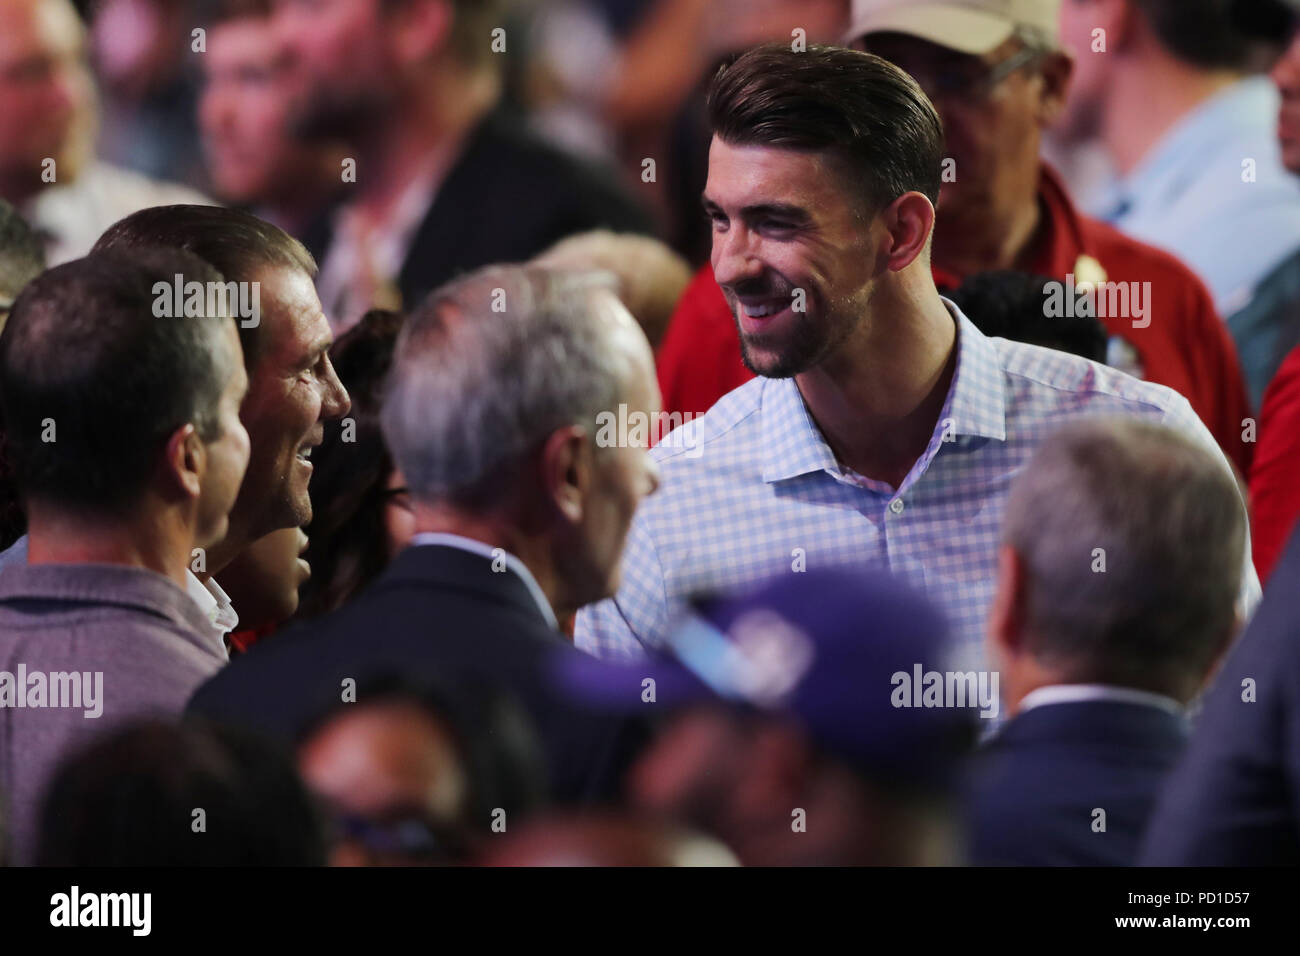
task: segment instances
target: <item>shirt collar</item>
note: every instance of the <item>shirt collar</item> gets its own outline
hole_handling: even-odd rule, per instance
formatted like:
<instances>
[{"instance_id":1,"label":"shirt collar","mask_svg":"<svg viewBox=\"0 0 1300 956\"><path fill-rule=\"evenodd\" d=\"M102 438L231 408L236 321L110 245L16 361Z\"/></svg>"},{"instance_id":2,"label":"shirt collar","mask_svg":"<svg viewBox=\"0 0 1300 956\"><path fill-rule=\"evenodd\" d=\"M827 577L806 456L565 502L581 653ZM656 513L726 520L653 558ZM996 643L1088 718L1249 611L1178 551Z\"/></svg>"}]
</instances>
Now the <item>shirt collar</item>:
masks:
<instances>
[{"instance_id":1,"label":"shirt collar","mask_svg":"<svg viewBox=\"0 0 1300 956\"><path fill-rule=\"evenodd\" d=\"M558 630L558 621L548 600L530 570L519 558L503 549L493 547L483 542L458 535L446 533L423 532L414 535L411 541L412 546L436 545L456 548L480 555L490 560L502 559L506 567L515 572L520 577L537 604L540 611L552 629Z\"/></svg>"},{"instance_id":2,"label":"shirt collar","mask_svg":"<svg viewBox=\"0 0 1300 956\"><path fill-rule=\"evenodd\" d=\"M1121 686L1096 684L1071 684L1040 687L1026 695L1020 702L1018 711L1022 713L1033 708L1053 704L1092 701L1103 701L1136 704L1159 708L1179 717L1185 716L1185 708L1175 699L1162 694Z\"/></svg>"},{"instance_id":3,"label":"shirt collar","mask_svg":"<svg viewBox=\"0 0 1300 956\"><path fill-rule=\"evenodd\" d=\"M926 455L927 459L937 452L940 444L963 436L984 437L1000 440L1006 439L1004 382L1000 359L996 348L950 300L941 299L957 323L957 361L953 379ZM765 380L760 400L761 430L763 437L763 481L771 483L822 470L836 476L841 471L834 455L812 417L793 378Z\"/></svg>"},{"instance_id":4,"label":"shirt collar","mask_svg":"<svg viewBox=\"0 0 1300 956\"><path fill-rule=\"evenodd\" d=\"M236 629L239 622L239 618L227 594L212 577L204 581L187 569L186 574L186 590L208 621L212 632L216 635L218 644L224 654L226 653L225 636Z\"/></svg>"},{"instance_id":5,"label":"shirt collar","mask_svg":"<svg viewBox=\"0 0 1300 956\"><path fill-rule=\"evenodd\" d=\"M23 564L10 567L0 579L0 602L34 599L110 605L153 613L171 621L211 648L211 623L196 602L167 577L150 570L131 566L107 564ZM218 640L223 658L225 654L224 646Z\"/></svg>"}]
</instances>

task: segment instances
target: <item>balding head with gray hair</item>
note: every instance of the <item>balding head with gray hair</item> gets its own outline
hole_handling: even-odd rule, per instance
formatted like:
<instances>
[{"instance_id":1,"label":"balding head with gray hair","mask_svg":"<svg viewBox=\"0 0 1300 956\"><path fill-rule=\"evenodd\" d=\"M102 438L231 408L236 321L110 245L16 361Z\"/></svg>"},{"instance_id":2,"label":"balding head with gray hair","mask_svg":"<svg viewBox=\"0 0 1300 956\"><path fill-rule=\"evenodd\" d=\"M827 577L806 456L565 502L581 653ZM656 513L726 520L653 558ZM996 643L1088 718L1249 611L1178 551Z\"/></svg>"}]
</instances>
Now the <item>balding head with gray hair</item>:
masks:
<instances>
[{"instance_id":1,"label":"balding head with gray hair","mask_svg":"<svg viewBox=\"0 0 1300 956\"><path fill-rule=\"evenodd\" d=\"M625 374L610 349L612 331L625 313L606 278L530 267L496 267L483 269L436 290L411 316L399 339L381 419L384 434L414 498L472 503L491 493L523 455L559 427L581 423L593 428L597 412L617 406Z\"/></svg>"},{"instance_id":2,"label":"balding head with gray hair","mask_svg":"<svg viewBox=\"0 0 1300 956\"><path fill-rule=\"evenodd\" d=\"M1010 491L1004 526L1004 542L1018 558L1020 587L1017 604L1024 650L1040 667L1074 683L1100 683L1145 689L1187 701L1196 693L1235 630L1237 596L1248 537L1241 493L1221 456L1168 428L1135 419L1090 419L1067 426L1046 440ZM1005 567L1001 588L1009 587Z\"/></svg>"}]
</instances>

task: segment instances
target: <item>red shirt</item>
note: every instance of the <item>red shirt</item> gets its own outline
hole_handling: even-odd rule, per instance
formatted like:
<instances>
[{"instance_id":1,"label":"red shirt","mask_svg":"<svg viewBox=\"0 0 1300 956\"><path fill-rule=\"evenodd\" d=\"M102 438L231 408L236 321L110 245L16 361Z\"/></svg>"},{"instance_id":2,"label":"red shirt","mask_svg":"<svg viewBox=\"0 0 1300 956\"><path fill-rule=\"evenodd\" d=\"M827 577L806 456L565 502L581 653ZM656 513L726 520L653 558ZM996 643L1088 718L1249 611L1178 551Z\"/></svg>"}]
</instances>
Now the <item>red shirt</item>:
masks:
<instances>
[{"instance_id":1,"label":"red shirt","mask_svg":"<svg viewBox=\"0 0 1300 956\"><path fill-rule=\"evenodd\" d=\"M1252 505L1252 535L1253 557L1261 582L1265 583L1282 554L1300 513L1300 408L1300 347L1287 356L1265 393L1259 418L1258 443L1249 482Z\"/></svg>"},{"instance_id":2,"label":"red shirt","mask_svg":"<svg viewBox=\"0 0 1300 956\"><path fill-rule=\"evenodd\" d=\"M1101 319L1110 335L1124 338L1136 352L1146 380L1171 387L1186 397L1228 456L1244 474L1248 473L1253 445L1242 440L1243 422L1251 413L1233 341L1216 312L1210 294L1199 278L1172 255L1137 241L1075 209L1056 173L1043 165L1038 194L1051 232L1032 260L1029 272L1061 280L1075 272L1081 255L1097 260L1112 283L1150 282L1149 326L1133 329L1131 318L1109 315ZM754 376L741 363L739 341L732 314L707 265L694 278L675 311L657 355L659 379L665 411L701 414L723 395ZM953 289L966 277L935 266L933 272L940 289Z\"/></svg>"}]
</instances>

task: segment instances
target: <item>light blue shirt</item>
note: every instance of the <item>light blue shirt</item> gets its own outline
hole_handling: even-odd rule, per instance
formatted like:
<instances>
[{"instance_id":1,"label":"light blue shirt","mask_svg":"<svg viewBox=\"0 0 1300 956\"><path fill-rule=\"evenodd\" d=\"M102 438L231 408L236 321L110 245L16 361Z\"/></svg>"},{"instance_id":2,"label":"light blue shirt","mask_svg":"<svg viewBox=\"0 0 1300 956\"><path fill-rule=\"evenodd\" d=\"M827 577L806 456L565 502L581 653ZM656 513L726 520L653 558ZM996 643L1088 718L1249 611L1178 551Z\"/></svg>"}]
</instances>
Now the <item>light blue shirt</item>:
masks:
<instances>
[{"instance_id":1,"label":"light blue shirt","mask_svg":"<svg viewBox=\"0 0 1300 956\"><path fill-rule=\"evenodd\" d=\"M641 504L631 527L622 566L622 583L614 598L585 607L577 616L575 645L604 658L635 658L647 647L662 647L688 596L750 585L768 576L819 566L843 565L882 569L912 579L947 613L957 642L954 650L959 669L984 669L984 624L993 593L1005 502L1011 484L1045 436L1065 422L1087 415L1136 416L1170 426L1191 437L1229 468L1217 444L1183 397L1170 389L1066 353L984 336L952 303L944 300L958 323L956 371L929 445L897 490L842 469L813 420L793 379L754 379L723 397L705 416L671 433L651 451L661 468L661 489ZM1241 607L1248 614L1259 598L1259 584L1246 549Z\"/></svg>"},{"instance_id":2,"label":"light blue shirt","mask_svg":"<svg viewBox=\"0 0 1300 956\"><path fill-rule=\"evenodd\" d=\"M1129 235L1175 254L1200 275L1210 288L1219 313L1226 318L1246 306L1259 283L1300 246L1300 179L1284 167L1276 132L1280 93L1266 76L1253 76L1231 84L1194 109L1169 130L1128 176L1102 190L1084 207Z\"/></svg>"}]
</instances>

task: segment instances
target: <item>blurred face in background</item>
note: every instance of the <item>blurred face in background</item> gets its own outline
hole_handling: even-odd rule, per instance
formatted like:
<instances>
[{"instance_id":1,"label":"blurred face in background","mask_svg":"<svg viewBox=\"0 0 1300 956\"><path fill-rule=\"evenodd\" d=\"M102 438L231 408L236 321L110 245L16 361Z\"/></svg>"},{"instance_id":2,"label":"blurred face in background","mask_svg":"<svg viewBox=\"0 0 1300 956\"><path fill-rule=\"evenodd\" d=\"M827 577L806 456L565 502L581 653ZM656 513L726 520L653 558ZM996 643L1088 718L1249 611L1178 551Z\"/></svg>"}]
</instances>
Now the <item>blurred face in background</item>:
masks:
<instances>
[{"instance_id":1,"label":"blurred face in background","mask_svg":"<svg viewBox=\"0 0 1300 956\"><path fill-rule=\"evenodd\" d=\"M270 19L245 18L217 24L208 30L207 54L200 58L206 79L199 103L199 120L205 154L214 186L223 200L236 203L261 203L274 200L280 191L300 185L294 181L309 167L310 155L287 136L289 103L285 84L283 47Z\"/></svg>"},{"instance_id":2,"label":"blurred face in background","mask_svg":"<svg viewBox=\"0 0 1300 956\"><path fill-rule=\"evenodd\" d=\"M332 809L339 831L331 860L334 866L396 865L445 862L452 848L440 843L439 836L452 837L459 831L469 799L469 784L453 735L447 726L411 703L385 702L372 705L350 705L305 741L298 751L299 770L305 782Z\"/></svg>"},{"instance_id":3,"label":"blurred face in background","mask_svg":"<svg viewBox=\"0 0 1300 956\"><path fill-rule=\"evenodd\" d=\"M0 195L17 203L49 184L42 181L43 163L47 158L55 160L55 182L68 182L75 178L90 148L93 128L94 93L90 74L85 62L85 31L72 5L64 0L0 0Z\"/></svg>"},{"instance_id":4,"label":"blurred face in background","mask_svg":"<svg viewBox=\"0 0 1300 956\"><path fill-rule=\"evenodd\" d=\"M1071 64L1065 56L1035 57L1016 36L984 56L965 55L909 35L880 33L867 36L853 45L887 59L914 77L940 113L945 133L945 157L955 161L955 182L944 181L937 210L936 245L940 245L946 232L969 229L981 234L989 231L989 224L1011 220L1027 196L1037 192L1040 141L1043 128L1058 117Z\"/></svg>"},{"instance_id":5,"label":"blurred face in background","mask_svg":"<svg viewBox=\"0 0 1300 956\"><path fill-rule=\"evenodd\" d=\"M358 137L389 108L395 97L397 82L391 45L391 26L381 10L380 0L278 0L274 24L286 51L292 103L291 121L297 134L310 139Z\"/></svg>"},{"instance_id":6,"label":"blurred face in background","mask_svg":"<svg viewBox=\"0 0 1300 956\"><path fill-rule=\"evenodd\" d=\"M1119 4L1089 0L1064 0L1059 17L1061 47L1073 57L1074 65L1068 97L1053 131L1067 142L1084 141L1096 135L1099 129L1101 108L1106 96L1113 57L1106 52L1093 52L1094 30L1104 30L1109 39L1115 26L1114 18L1124 12Z\"/></svg>"},{"instance_id":7,"label":"blurred face in background","mask_svg":"<svg viewBox=\"0 0 1300 956\"><path fill-rule=\"evenodd\" d=\"M1275 65L1271 75L1281 94L1281 102L1278 125L1278 130L1284 163L1293 173L1300 174L1300 24L1292 32L1290 45Z\"/></svg>"}]
</instances>

